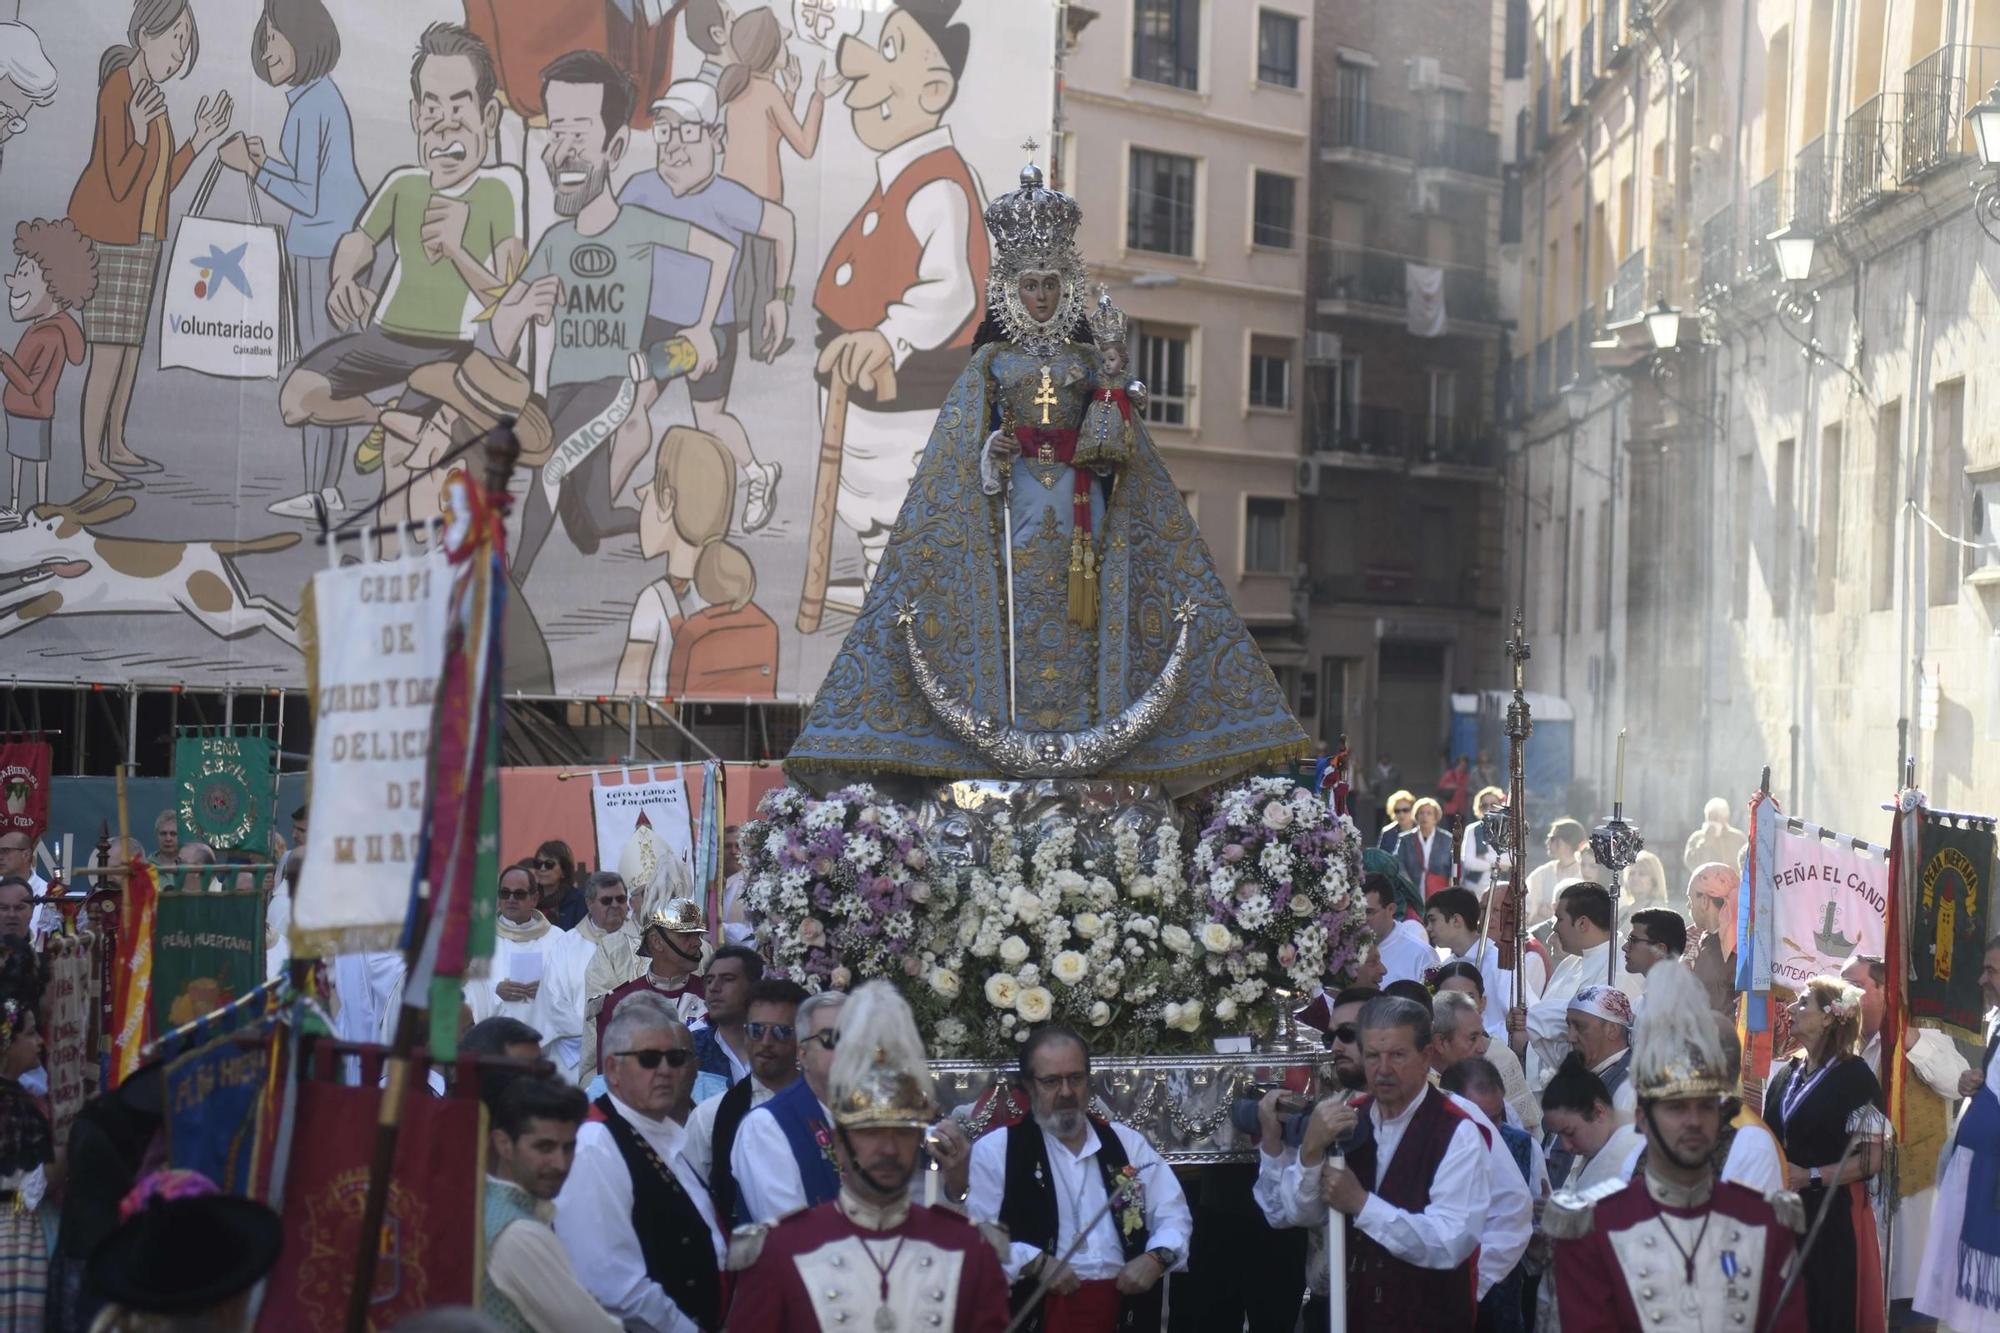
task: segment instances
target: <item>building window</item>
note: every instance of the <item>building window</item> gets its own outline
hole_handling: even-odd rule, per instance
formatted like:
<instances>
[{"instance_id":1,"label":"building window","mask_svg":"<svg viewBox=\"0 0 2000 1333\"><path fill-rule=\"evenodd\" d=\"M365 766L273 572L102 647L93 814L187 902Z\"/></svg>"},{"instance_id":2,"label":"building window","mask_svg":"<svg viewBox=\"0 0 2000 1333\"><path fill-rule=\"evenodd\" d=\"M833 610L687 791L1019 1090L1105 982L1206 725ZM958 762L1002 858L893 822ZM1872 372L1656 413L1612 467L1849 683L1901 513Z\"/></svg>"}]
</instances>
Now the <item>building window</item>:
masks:
<instances>
[{"instance_id":1,"label":"building window","mask_svg":"<svg viewBox=\"0 0 2000 1333\"><path fill-rule=\"evenodd\" d=\"M1127 246L1131 249L1189 257L1194 255L1196 207L1195 203L1197 162L1193 158L1136 148L1131 151Z\"/></svg>"},{"instance_id":2,"label":"building window","mask_svg":"<svg viewBox=\"0 0 2000 1333\"><path fill-rule=\"evenodd\" d=\"M1818 512L1814 518L1815 584L1815 610L1819 615L1834 611L1840 540L1841 510L1841 476L1843 449L1843 429L1839 423L1823 428L1820 460Z\"/></svg>"},{"instance_id":3,"label":"building window","mask_svg":"<svg viewBox=\"0 0 2000 1333\"><path fill-rule=\"evenodd\" d=\"M1449 369L1432 368L1427 371L1427 388L1426 445L1433 452L1451 449L1455 437L1456 372Z\"/></svg>"},{"instance_id":4,"label":"building window","mask_svg":"<svg viewBox=\"0 0 2000 1333\"><path fill-rule=\"evenodd\" d=\"M1253 243L1258 246L1286 250L1294 247L1297 183L1294 177L1259 170L1254 173Z\"/></svg>"},{"instance_id":5,"label":"building window","mask_svg":"<svg viewBox=\"0 0 2000 1333\"><path fill-rule=\"evenodd\" d=\"M1263 9L1259 13L1258 48L1258 82L1288 88L1298 88L1298 60L1300 24L1298 17Z\"/></svg>"},{"instance_id":6,"label":"building window","mask_svg":"<svg viewBox=\"0 0 2000 1333\"><path fill-rule=\"evenodd\" d=\"M1199 0L1135 0L1133 73L1136 78L1188 90L1199 88Z\"/></svg>"},{"instance_id":7,"label":"building window","mask_svg":"<svg viewBox=\"0 0 2000 1333\"><path fill-rule=\"evenodd\" d=\"M1136 373L1150 388L1144 415L1149 423L1174 426L1189 426L1194 388L1191 378L1191 337L1188 331L1142 326L1137 331Z\"/></svg>"},{"instance_id":8,"label":"building window","mask_svg":"<svg viewBox=\"0 0 2000 1333\"><path fill-rule=\"evenodd\" d=\"M1248 403L1250 407L1282 411L1290 409L1290 371L1293 348L1289 340L1253 336L1251 341Z\"/></svg>"},{"instance_id":9,"label":"building window","mask_svg":"<svg viewBox=\"0 0 2000 1333\"><path fill-rule=\"evenodd\" d=\"M1896 585L1896 530L1900 475L1901 402L1897 400L1884 406L1878 414L1871 498L1870 561L1870 606L1872 610L1888 610L1894 606Z\"/></svg>"},{"instance_id":10,"label":"building window","mask_svg":"<svg viewBox=\"0 0 2000 1333\"><path fill-rule=\"evenodd\" d=\"M1934 394L1933 435L1926 503L1929 518L1948 533L1964 532L1965 451L1964 446L1964 381L1957 380L1938 386ZM1958 602L1965 548L1929 533L1928 541L1927 599L1930 606L1952 605Z\"/></svg>"},{"instance_id":11,"label":"building window","mask_svg":"<svg viewBox=\"0 0 2000 1333\"><path fill-rule=\"evenodd\" d=\"M1249 497L1246 503L1244 542L1244 568L1246 573L1289 574L1294 562L1287 554L1288 502L1282 499Z\"/></svg>"}]
</instances>

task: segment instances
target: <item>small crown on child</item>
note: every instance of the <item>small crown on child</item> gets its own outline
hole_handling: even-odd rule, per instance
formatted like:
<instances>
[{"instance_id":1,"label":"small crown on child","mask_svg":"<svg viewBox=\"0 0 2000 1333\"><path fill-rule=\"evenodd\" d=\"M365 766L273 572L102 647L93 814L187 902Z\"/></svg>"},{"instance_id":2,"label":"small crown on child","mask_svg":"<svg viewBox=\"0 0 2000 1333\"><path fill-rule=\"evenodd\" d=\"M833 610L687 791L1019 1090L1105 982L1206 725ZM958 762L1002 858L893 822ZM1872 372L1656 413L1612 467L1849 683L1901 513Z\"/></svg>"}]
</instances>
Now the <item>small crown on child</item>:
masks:
<instances>
[{"instance_id":1,"label":"small crown on child","mask_svg":"<svg viewBox=\"0 0 2000 1333\"><path fill-rule=\"evenodd\" d=\"M1097 347L1105 347L1124 344L1127 336L1128 317L1124 311L1114 304L1107 288L1100 284L1096 308L1088 317L1088 323Z\"/></svg>"}]
</instances>

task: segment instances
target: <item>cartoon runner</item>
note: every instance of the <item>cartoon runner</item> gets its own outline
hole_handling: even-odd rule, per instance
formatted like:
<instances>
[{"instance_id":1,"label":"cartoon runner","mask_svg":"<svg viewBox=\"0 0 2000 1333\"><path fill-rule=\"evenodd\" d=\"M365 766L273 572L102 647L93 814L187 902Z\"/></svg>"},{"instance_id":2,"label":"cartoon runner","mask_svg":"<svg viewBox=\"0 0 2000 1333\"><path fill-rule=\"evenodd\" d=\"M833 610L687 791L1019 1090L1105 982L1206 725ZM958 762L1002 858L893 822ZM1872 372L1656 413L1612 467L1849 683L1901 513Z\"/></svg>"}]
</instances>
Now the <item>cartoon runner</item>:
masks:
<instances>
[{"instance_id":1,"label":"cartoon runner","mask_svg":"<svg viewBox=\"0 0 2000 1333\"><path fill-rule=\"evenodd\" d=\"M353 127L347 103L330 74L341 56L341 37L323 0L266 0L253 37L253 68L267 84L285 89L287 108L276 155L267 152L262 139L237 136L218 149L222 163L251 177L258 189L288 208L284 249L290 265L300 348L317 348L337 336L327 310L334 252L339 240L351 230L368 199L355 162ZM270 513L285 517L313 518L317 501L335 514L346 508L340 487L347 433L339 428L309 424L301 431L302 492L267 506Z\"/></svg>"},{"instance_id":2,"label":"cartoon runner","mask_svg":"<svg viewBox=\"0 0 2000 1333\"><path fill-rule=\"evenodd\" d=\"M693 351L691 371L699 378L713 371L718 361L715 327L736 251L725 241L682 220L619 204L610 187L611 174L628 149L634 87L629 77L600 52L576 51L560 57L543 71L543 99L549 115L549 140L542 159L555 188L555 210L561 220L543 234L525 268L493 314L492 332L503 355L513 355L530 323L554 326L548 393L556 450L527 497L513 570L523 584L559 512L576 548L591 555L604 537L637 531L638 512L612 503L651 443L646 414L659 388L639 351L652 294L656 249L684 250L706 262L705 293L683 335Z\"/></svg>"},{"instance_id":3,"label":"cartoon runner","mask_svg":"<svg viewBox=\"0 0 2000 1333\"><path fill-rule=\"evenodd\" d=\"M177 146L162 85L192 71L199 55L198 29L189 0L136 0L127 30L128 44L108 48L100 59L95 128L90 158L72 193L67 215L96 246L99 282L82 320L89 354L82 401L82 454L86 481L109 480L123 490L143 487L127 473L160 471L162 466L133 452L124 436L133 390L149 326L171 195L198 156L228 130L233 104L227 91L198 100L193 141Z\"/></svg>"},{"instance_id":4,"label":"cartoon runner","mask_svg":"<svg viewBox=\"0 0 2000 1333\"><path fill-rule=\"evenodd\" d=\"M649 559L664 560L663 576L641 591L636 599L616 680L616 691L627 696L717 698L774 697L780 640L775 622L753 601L758 579L748 555L726 539L734 510L736 467L729 453L711 434L676 426L661 440L653 480L639 489L641 550Z\"/></svg>"},{"instance_id":5,"label":"cartoon runner","mask_svg":"<svg viewBox=\"0 0 2000 1333\"><path fill-rule=\"evenodd\" d=\"M410 114L421 164L393 170L367 203L358 228L341 237L332 254L325 309L334 326L348 331L305 354L280 391L280 408L287 426L374 425L382 412L367 395L403 385L417 366L461 358L473 345L476 318L511 274L526 251L520 237L521 179L511 166L482 166L500 116L492 61L484 44L459 25L436 23L423 30L412 71ZM392 238L396 259L379 292L361 285L382 239ZM381 467L380 431L363 439L354 465L366 474Z\"/></svg>"},{"instance_id":6,"label":"cartoon runner","mask_svg":"<svg viewBox=\"0 0 2000 1333\"><path fill-rule=\"evenodd\" d=\"M17 224L13 246L18 263L6 280L9 313L16 321L30 324L11 356L0 351L7 447L11 468L10 508L0 509L0 516L24 512L48 499L47 479L56 395L65 364L82 364L85 338L72 312L83 309L96 287L96 260L92 244L70 221L39 219ZM23 462L35 464L34 499L24 503L22 487Z\"/></svg>"},{"instance_id":7,"label":"cartoon runner","mask_svg":"<svg viewBox=\"0 0 2000 1333\"><path fill-rule=\"evenodd\" d=\"M48 58L36 31L24 23L0 22L0 164L4 164L5 145L14 135L26 131L29 112L54 102L58 85L58 72Z\"/></svg>"},{"instance_id":8,"label":"cartoon runner","mask_svg":"<svg viewBox=\"0 0 2000 1333\"><path fill-rule=\"evenodd\" d=\"M620 203L682 220L725 239L742 257L749 237L767 239L775 251L779 286L759 310L737 309L740 264L730 272L717 323L718 359L716 370L690 383L696 426L722 442L748 478L742 529L753 533L769 523L780 466L757 461L743 423L728 410L728 398L743 335L768 357L784 340L788 324L796 221L790 211L719 175L725 138L717 91L696 79L675 83L654 106L657 171L633 177L619 194ZM663 248L657 252L644 343L654 349L699 317L697 302L706 267L699 259ZM723 87L742 87L748 77L734 65L724 74Z\"/></svg>"},{"instance_id":9,"label":"cartoon runner","mask_svg":"<svg viewBox=\"0 0 2000 1333\"><path fill-rule=\"evenodd\" d=\"M983 191L943 121L966 65L970 38L968 27L952 22L959 0L905 0L889 12L874 45L846 36L837 50L839 72L852 82L845 98L855 135L877 154L875 187L829 250L813 301L819 316L817 375L823 394L835 376L850 389L843 421L826 422L828 441L840 436L838 481L837 518L860 539L864 579L824 589L827 605L858 612L929 435L930 424L964 364L981 316L990 251L982 218ZM815 517L814 542L831 542Z\"/></svg>"}]
</instances>

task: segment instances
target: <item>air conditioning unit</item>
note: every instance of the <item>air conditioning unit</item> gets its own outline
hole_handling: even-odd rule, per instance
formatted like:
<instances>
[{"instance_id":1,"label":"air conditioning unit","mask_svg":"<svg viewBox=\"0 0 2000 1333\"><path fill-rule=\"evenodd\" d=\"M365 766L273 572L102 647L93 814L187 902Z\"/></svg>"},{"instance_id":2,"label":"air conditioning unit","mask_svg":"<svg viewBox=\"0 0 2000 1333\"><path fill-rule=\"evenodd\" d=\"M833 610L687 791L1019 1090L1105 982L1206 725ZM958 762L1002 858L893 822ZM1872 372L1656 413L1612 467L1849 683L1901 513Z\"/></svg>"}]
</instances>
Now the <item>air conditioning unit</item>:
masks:
<instances>
[{"instance_id":1,"label":"air conditioning unit","mask_svg":"<svg viewBox=\"0 0 2000 1333\"><path fill-rule=\"evenodd\" d=\"M1334 365L1341 359L1342 345L1340 335L1335 332L1314 330L1307 333L1306 352L1305 360L1308 365Z\"/></svg>"},{"instance_id":2,"label":"air conditioning unit","mask_svg":"<svg viewBox=\"0 0 2000 1333\"><path fill-rule=\"evenodd\" d=\"M1441 66L1438 58L1431 56L1415 56L1408 61L1410 91L1419 93L1438 90L1441 85Z\"/></svg>"},{"instance_id":3,"label":"air conditioning unit","mask_svg":"<svg viewBox=\"0 0 2000 1333\"><path fill-rule=\"evenodd\" d=\"M1320 495L1324 469L1320 459L1306 457L1298 460L1296 474L1296 490L1300 497L1316 497Z\"/></svg>"}]
</instances>

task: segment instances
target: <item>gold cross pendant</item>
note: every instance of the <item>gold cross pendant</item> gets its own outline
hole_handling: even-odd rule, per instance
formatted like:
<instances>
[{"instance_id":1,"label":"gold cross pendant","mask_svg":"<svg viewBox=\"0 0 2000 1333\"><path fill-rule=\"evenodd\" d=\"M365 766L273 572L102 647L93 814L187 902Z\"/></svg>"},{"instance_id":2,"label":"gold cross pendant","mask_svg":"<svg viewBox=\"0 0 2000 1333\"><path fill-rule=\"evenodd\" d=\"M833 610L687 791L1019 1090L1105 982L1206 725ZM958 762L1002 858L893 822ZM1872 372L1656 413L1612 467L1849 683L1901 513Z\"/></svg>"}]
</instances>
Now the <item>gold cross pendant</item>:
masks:
<instances>
[{"instance_id":1,"label":"gold cross pendant","mask_svg":"<svg viewBox=\"0 0 2000 1333\"><path fill-rule=\"evenodd\" d=\"M1046 426L1051 424L1050 408L1059 401L1053 385L1051 368L1045 365L1040 368L1041 381L1038 392L1031 402L1042 409L1040 424Z\"/></svg>"}]
</instances>

